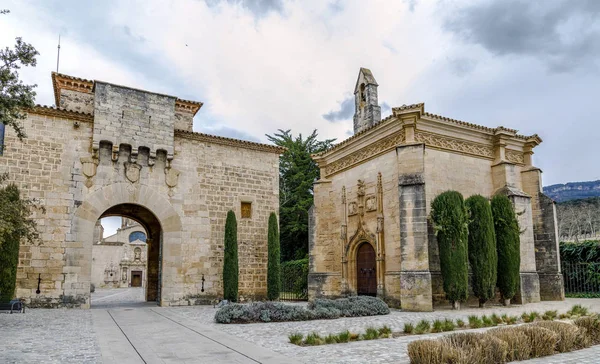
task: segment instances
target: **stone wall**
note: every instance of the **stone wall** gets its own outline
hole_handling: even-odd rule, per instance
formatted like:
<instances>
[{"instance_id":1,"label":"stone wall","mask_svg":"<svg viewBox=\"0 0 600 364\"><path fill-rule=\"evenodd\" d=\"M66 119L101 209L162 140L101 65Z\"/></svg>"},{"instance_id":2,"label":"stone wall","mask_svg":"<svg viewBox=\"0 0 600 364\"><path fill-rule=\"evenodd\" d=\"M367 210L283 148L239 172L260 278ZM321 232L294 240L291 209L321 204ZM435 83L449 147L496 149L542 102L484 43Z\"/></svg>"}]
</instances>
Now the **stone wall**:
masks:
<instances>
[{"instance_id":1,"label":"stone wall","mask_svg":"<svg viewBox=\"0 0 600 364\"><path fill-rule=\"evenodd\" d=\"M185 305L209 302L222 296L222 270L224 221L228 210L234 210L238 219L240 274L240 296L242 300L263 298L266 294L267 240L268 215L278 211L278 155L282 150L276 147L182 131L174 132L175 98L97 82L94 116L38 106L23 123L28 136L22 143L16 140L12 131L7 129L5 153L0 159L0 172L8 172L10 180L18 185L26 196L39 198L46 209L46 214L35 212L41 242L21 245L16 295L33 307L90 307L92 245L96 221L108 212L112 214L124 212L131 218L141 217L156 224L149 227L149 274L157 273L151 285L158 284L158 256L162 257L160 283L160 305ZM252 202L252 218L242 219L240 213L240 202ZM39 274L41 274L41 294L35 294ZM154 158L151 152L162 150Z\"/></svg>"}]
</instances>

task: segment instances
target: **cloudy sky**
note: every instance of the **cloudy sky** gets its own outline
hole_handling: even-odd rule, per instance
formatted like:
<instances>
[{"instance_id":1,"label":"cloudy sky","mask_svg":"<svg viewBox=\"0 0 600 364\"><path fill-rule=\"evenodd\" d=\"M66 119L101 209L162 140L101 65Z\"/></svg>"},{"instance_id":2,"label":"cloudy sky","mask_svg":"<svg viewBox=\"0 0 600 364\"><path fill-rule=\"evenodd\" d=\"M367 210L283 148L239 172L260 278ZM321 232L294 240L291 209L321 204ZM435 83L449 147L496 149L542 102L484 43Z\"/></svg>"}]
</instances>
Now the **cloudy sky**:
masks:
<instances>
[{"instance_id":1,"label":"cloudy sky","mask_svg":"<svg viewBox=\"0 0 600 364\"><path fill-rule=\"evenodd\" d=\"M527 134L538 133L545 142L536 149L535 163L544 170L544 184L600 179L597 147L600 142L600 0L481 0L477 1L427 0L370 1L315 0L213 0L145 1L5 0L0 7L11 9L10 15L0 15L0 47L13 46L16 35L33 44L40 52L38 67L21 71L24 81L38 84L38 104L53 104L50 72L56 68L56 48L59 33L61 37L60 73L122 84L205 102L193 123L196 131L265 142L265 135L282 128L305 134L316 128L322 138L346 139L351 132L353 111L352 94L359 67L370 68L379 84L379 97L384 117L391 112L390 107L425 101L425 111L492 127L503 125Z\"/></svg>"}]
</instances>

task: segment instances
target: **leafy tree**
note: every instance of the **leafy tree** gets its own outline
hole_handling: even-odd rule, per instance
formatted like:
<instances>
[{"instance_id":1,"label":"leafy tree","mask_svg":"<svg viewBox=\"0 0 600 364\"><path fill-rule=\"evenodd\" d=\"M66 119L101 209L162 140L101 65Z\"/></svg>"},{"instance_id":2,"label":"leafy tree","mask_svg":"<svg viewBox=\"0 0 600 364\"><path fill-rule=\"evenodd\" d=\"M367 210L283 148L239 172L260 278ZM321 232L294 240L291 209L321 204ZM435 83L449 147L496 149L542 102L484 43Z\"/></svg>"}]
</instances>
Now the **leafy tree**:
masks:
<instances>
[{"instance_id":1,"label":"leafy tree","mask_svg":"<svg viewBox=\"0 0 600 364\"><path fill-rule=\"evenodd\" d=\"M26 137L26 134L21 121L26 118L25 110L29 109L35 106L34 98L36 94L33 90L37 85L25 85L19 78L18 70L23 66L30 66L35 67L37 62L35 57L39 54L32 45L23 42L22 38L17 37L15 48L11 49L7 47L4 49L0 49L0 122L7 126L12 127L16 133L17 137L21 140ZM0 14L8 14L9 10L0 10Z\"/></svg>"},{"instance_id":2,"label":"leafy tree","mask_svg":"<svg viewBox=\"0 0 600 364\"><path fill-rule=\"evenodd\" d=\"M472 287L475 296L479 298L479 302L480 308L484 306L485 302L494 297L497 277L497 260L496 240L492 212L490 204L486 198L480 195L475 195L468 198L465 203L470 215L468 229L468 253L472 274Z\"/></svg>"},{"instance_id":3,"label":"leafy tree","mask_svg":"<svg viewBox=\"0 0 600 364\"><path fill-rule=\"evenodd\" d=\"M279 298L281 286L280 275L280 251L279 240L278 223L276 214L274 212L270 214L268 224L268 260L267 283L267 296L268 300L275 300Z\"/></svg>"},{"instance_id":4,"label":"leafy tree","mask_svg":"<svg viewBox=\"0 0 600 364\"><path fill-rule=\"evenodd\" d=\"M238 301L238 277L239 273L238 260L237 224L235 213L230 210L227 214L225 226L224 249L223 277L224 299L234 302Z\"/></svg>"},{"instance_id":5,"label":"leafy tree","mask_svg":"<svg viewBox=\"0 0 600 364\"><path fill-rule=\"evenodd\" d=\"M38 208L37 202L32 200L21 197L19 189L14 184L10 184L0 189L0 301L6 301L13 298L16 286L16 276L18 261L20 244L22 240L32 243L38 238L35 221L31 217L34 208ZM4 175L0 177L0 182L5 181L8 176Z\"/></svg>"},{"instance_id":6,"label":"leafy tree","mask_svg":"<svg viewBox=\"0 0 600 364\"><path fill-rule=\"evenodd\" d=\"M441 269L443 281L443 286L447 297L451 302L454 308L459 308L460 302L468 299L468 220L463 198L459 192L453 191L446 191L436 197L431 204L431 219L433 221L438 243Z\"/></svg>"},{"instance_id":7,"label":"leafy tree","mask_svg":"<svg viewBox=\"0 0 600 364\"><path fill-rule=\"evenodd\" d=\"M497 278L497 284L504 300L512 299L515 295L519 286L520 280L520 233L517 219L510 199L504 195L495 195L491 201L491 205L494 222L497 250L498 261Z\"/></svg>"},{"instance_id":8,"label":"leafy tree","mask_svg":"<svg viewBox=\"0 0 600 364\"><path fill-rule=\"evenodd\" d=\"M308 211L313 203L313 182L319 178L319 168L311 158L311 154L320 152L332 146L335 139L329 139L322 141L317 140L317 133L316 129L305 139L301 134L294 138L290 130L280 130L272 135L266 135L268 139L276 145L287 148L280 158L280 236L282 261L304 258L308 252Z\"/></svg>"}]
</instances>

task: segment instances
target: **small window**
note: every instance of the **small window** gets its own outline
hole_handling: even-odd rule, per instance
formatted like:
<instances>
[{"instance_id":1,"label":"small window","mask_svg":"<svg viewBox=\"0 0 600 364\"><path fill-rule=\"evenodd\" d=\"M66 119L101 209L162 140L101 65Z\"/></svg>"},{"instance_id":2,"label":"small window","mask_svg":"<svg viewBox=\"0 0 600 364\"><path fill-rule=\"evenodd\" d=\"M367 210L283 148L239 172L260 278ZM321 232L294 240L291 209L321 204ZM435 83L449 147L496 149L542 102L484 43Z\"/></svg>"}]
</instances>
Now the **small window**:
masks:
<instances>
[{"instance_id":1,"label":"small window","mask_svg":"<svg viewBox=\"0 0 600 364\"><path fill-rule=\"evenodd\" d=\"M252 213L251 202L241 202L241 217L244 218L251 218Z\"/></svg>"}]
</instances>

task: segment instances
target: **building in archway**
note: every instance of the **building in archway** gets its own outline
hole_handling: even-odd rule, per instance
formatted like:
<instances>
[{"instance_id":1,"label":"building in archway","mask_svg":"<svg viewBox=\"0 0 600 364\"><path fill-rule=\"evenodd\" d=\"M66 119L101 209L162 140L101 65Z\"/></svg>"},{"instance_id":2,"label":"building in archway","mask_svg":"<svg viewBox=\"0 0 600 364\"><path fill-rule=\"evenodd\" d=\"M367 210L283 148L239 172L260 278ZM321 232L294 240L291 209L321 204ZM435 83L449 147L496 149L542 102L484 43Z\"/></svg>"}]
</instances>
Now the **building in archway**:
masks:
<instances>
[{"instance_id":1,"label":"building in archway","mask_svg":"<svg viewBox=\"0 0 600 364\"><path fill-rule=\"evenodd\" d=\"M505 127L489 128L424 112L424 103L392 108L392 115L382 120L377 93L378 85L370 70L362 68L355 89L354 135L326 151L312 156L320 168L320 179L314 185L314 204L310 220L309 247L310 251L309 298L341 296L359 294L377 295L392 304L408 310L432 310L434 301L444 299L437 244L429 218L430 203L435 196L446 190L457 190L466 197L476 194L490 197L496 194L506 194L513 201L521 229L521 281L517 301L525 303L543 300L563 300L564 294L558 248L554 202L542 193L541 171L532 164L533 149L542 141L537 135L525 136Z\"/></svg>"},{"instance_id":2,"label":"building in archway","mask_svg":"<svg viewBox=\"0 0 600 364\"><path fill-rule=\"evenodd\" d=\"M147 233L147 275L146 299L164 305L185 305L209 302L222 296L222 272L224 225L227 211L233 210L238 218L239 292L241 299L259 299L266 296L267 250L267 229L269 213L278 211L278 158L283 149L275 146L192 132L192 122L202 103L99 81L94 81L53 73L52 78L56 107L38 106L30 110L24 124L27 137L20 143L11 129L6 130L4 154L0 157L0 172L8 172L11 180L29 197L41 199L47 213L35 212L40 238L40 244L23 244L20 249L16 296L25 299L30 306L58 307L89 307L94 228L98 219L110 216L122 216L139 222Z\"/></svg>"},{"instance_id":3,"label":"building in archway","mask_svg":"<svg viewBox=\"0 0 600 364\"><path fill-rule=\"evenodd\" d=\"M92 249L92 264L91 283L96 288L146 287L145 283L147 275L146 269L147 257L146 232L140 224L128 218L122 218L121 227L117 229L116 233L103 238L103 227L99 220L95 227Z\"/></svg>"}]
</instances>

